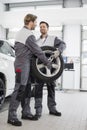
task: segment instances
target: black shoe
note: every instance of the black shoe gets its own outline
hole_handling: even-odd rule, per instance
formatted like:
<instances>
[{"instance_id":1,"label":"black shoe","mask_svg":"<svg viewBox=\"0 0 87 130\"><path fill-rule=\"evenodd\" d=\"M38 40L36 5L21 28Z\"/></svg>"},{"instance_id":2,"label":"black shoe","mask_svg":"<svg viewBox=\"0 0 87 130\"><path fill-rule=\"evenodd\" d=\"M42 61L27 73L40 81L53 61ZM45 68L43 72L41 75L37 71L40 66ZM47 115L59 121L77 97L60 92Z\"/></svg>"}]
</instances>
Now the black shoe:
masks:
<instances>
[{"instance_id":1,"label":"black shoe","mask_svg":"<svg viewBox=\"0 0 87 130\"><path fill-rule=\"evenodd\" d=\"M36 113L34 117L38 120L41 116L42 115L37 114Z\"/></svg>"},{"instance_id":2,"label":"black shoe","mask_svg":"<svg viewBox=\"0 0 87 130\"><path fill-rule=\"evenodd\" d=\"M61 116L61 112L55 111L56 112L51 112L50 110L49 114L56 116Z\"/></svg>"},{"instance_id":3,"label":"black shoe","mask_svg":"<svg viewBox=\"0 0 87 130\"><path fill-rule=\"evenodd\" d=\"M7 123L8 123L15 126L22 126L22 122L17 119L10 120L8 119Z\"/></svg>"},{"instance_id":4,"label":"black shoe","mask_svg":"<svg viewBox=\"0 0 87 130\"><path fill-rule=\"evenodd\" d=\"M20 118L27 120L35 120L33 121L39 120L33 115L22 115L22 117Z\"/></svg>"}]
</instances>

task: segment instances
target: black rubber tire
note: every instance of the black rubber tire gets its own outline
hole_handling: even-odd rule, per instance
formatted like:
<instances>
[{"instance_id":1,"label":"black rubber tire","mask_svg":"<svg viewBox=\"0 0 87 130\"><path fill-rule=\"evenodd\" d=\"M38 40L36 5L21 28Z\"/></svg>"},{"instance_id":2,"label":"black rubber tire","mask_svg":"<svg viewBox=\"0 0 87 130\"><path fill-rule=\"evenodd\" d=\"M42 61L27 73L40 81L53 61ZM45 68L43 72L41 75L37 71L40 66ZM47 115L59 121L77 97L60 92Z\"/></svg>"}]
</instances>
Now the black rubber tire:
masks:
<instances>
[{"instance_id":1,"label":"black rubber tire","mask_svg":"<svg viewBox=\"0 0 87 130\"><path fill-rule=\"evenodd\" d=\"M6 91L4 83L2 79L0 77L0 110L2 108L3 104L4 104Z\"/></svg>"},{"instance_id":2,"label":"black rubber tire","mask_svg":"<svg viewBox=\"0 0 87 130\"><path fill-rule=\"evenodd\" d=\"M40 73L39 72L36 65L36 61L37 57L34 57L32 60L32 70L33 74L35 77L36 78L43 81L44 82L49 82L53 81L57 79L61 76L62 73L64 68L64 63L63 58L60 54L59 59L61 64L59 72L55 75L51 77L48 77L44 76ZM52 52L56 50L56 48L48 46L45 46L40 48L44 51L47 50L51 50Z\"/></svg>"}]
</instances>

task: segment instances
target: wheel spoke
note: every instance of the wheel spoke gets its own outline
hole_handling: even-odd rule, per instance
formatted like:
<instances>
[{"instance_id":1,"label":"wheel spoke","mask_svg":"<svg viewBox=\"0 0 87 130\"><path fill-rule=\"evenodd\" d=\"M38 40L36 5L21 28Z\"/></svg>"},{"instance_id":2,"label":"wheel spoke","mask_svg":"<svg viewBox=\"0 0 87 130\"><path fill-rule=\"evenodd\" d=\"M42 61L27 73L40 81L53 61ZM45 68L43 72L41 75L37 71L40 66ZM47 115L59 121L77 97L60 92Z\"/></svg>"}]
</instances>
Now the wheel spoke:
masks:
<instances>
[{"instance_id":1,"label":"wheel spoke","mask_svg":"<svg viewBox=\"0 0 87 130\"><path fill-rule=\"evenodd\" d=\"M40 69L46 66L43 64L39 64L37 65L38 69Z\"/></svg>"},{"instance_id":2,"label":"wheel spoke","mask_svg":"<svg viewBox=\"0 0 87 130\"><path fill-rule=\"evenodd\" d=\"M50 76L51 74L50 68L49 70L46 66L46 72L47 76Z\"/></svg>"},{"instance_id":3,"label":"wheel spoke","mask_svg":"<svg viewBox=\"0 0 87 130\"><path fill-rule=\"evenodd\" d=\"M52 64L52 68L58 69L59 65L58 67L58 64Z\"/></svg>"}]
</instances>

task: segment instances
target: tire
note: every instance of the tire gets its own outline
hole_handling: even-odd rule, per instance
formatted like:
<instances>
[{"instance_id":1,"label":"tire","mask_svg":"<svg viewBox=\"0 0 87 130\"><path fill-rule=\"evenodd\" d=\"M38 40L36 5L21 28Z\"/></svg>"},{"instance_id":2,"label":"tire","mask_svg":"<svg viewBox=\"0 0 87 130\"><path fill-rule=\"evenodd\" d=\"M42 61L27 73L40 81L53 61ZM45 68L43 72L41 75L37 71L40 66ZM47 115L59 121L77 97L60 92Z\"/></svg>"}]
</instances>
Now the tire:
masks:
<instances>
[{"instance_id":1,"label":"tire","mask_svg":"<svg viewBox=\"0 0 87 130\"><path fill-rule=\"evenodd\" d=\"M35 56L32 60L32 67L33 69L32 70L33 74L35 77L36 78L43 81L44 82L50 82L55 80L59 78L61 75L63 71L64 65L63 59L61 55L58 55L60 56L55 59L53 59L52 64L52 66L54 66L51 70L49 75L48 73L49 68L48 70L47 67L42 63L44 62L42 62L36 57ZM52 56L54 50L55 52L56 48L48 46L43 46L45 47L41 47L41 48L45 54L48 59L49 59L50 56ZM40 68L40 66L41 65L44 67Z\"/></svg>"},{"instance_id":2,"label":"tire","mask_svg":"<svg viewBox=\"0 0 87 130\"><path fill-rule=\"evenodd\" d=\"M6 91L4 83L2 79L0 77L0 110L2 108L3 104L4 104Z\"/></svg>"}]
</instances>

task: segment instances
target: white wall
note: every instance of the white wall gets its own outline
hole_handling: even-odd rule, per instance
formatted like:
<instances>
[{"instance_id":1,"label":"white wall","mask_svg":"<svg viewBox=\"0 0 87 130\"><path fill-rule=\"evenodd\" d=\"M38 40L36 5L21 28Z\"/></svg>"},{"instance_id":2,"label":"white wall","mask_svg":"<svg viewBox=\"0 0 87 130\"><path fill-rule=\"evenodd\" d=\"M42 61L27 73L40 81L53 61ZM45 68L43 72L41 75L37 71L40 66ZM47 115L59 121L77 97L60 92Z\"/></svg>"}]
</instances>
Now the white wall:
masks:
<instances>
[{"instance_id":1,"label":"white wall","mask_svg":"<svg viewBox=\"0 0 87 130\"><path fill-rule=\"evenodd\" d=\"M1 24L0 26L0 39L6 39L6 28L5 30Z\"/></svg>"},{"instance_id":2,"label":"white wall","mask_svg":"<svg viewBox=\"0 0 87 130\"><path fill-rule=\"evenodd\" d=\"M81 28L80 25L66 25L64 28L64 40L67 44L67 47L65 51L65 55L67 56L76 57L80 57L80 49L81 35L81 30L80 32Z\"/></svg>"},{"instance_id":3,"label":"white wall","mask_svg":"<svg viewBox=\"0 0 87 130\"><path fill-rule=\"evenodd\" d=\"M77 89L81 88L80 87L80 53L81 39L81 26L79 25L66 25L64 28L64 40L66 43L67 47L64 53L64 55L68 57L68 59L72 60L74 64L74 71L75 69L74 74L75 72L74 77L74 87L72 88ZM71 77L68 77L68 81L69 79ZM70 62L69 60L68 62ZM70 84L72 84L71 82Z\"/></svg>"},{"instance_id":4,"label":"white wall","mask_svg":"<svg viewBox=\"0 0 87 130\"><path fill-rule=\"evenodd\" d=\"M9 28L18 27L16 28L23 26L23 20L24 16L28 13L32 13L37 15L38 17L38 22L42 20L44 20L48 22L50 22L48 23L52 26L53 25L57 26L61 24L87 24L87 8L64 8L62 9L55 9L51 10L53 9L47 10L48 9L42 10L30 10L30 12L28 11L13 11L0 13L0 18L3 18L1 19L0 20L0 24L2 24L5 28Z\"/></svg>"},{"instance_id":5,"label":"white wall","mask_svg":"<svg viewBox=\"0 0 87 130\"><path fill-rule=\"evenodd\" d=\"M0 39L6 39L6 28L5 30L3 26L1 22L0 24ZM0 17L0 21L2 21L3 17L3 11L5 10L5 6L1 3L0 4L0 15L1 13Z\"/></svg>"},{"instance_id":6,"label":"white wall","mask_svg":"<svg viewBox=\"0 0 87 130\"><path fill-rule=\"evenodd\" d=\"M5 5L0 2L0 12L3 12L5 9Z\"/></svg>"}]
</instances>

